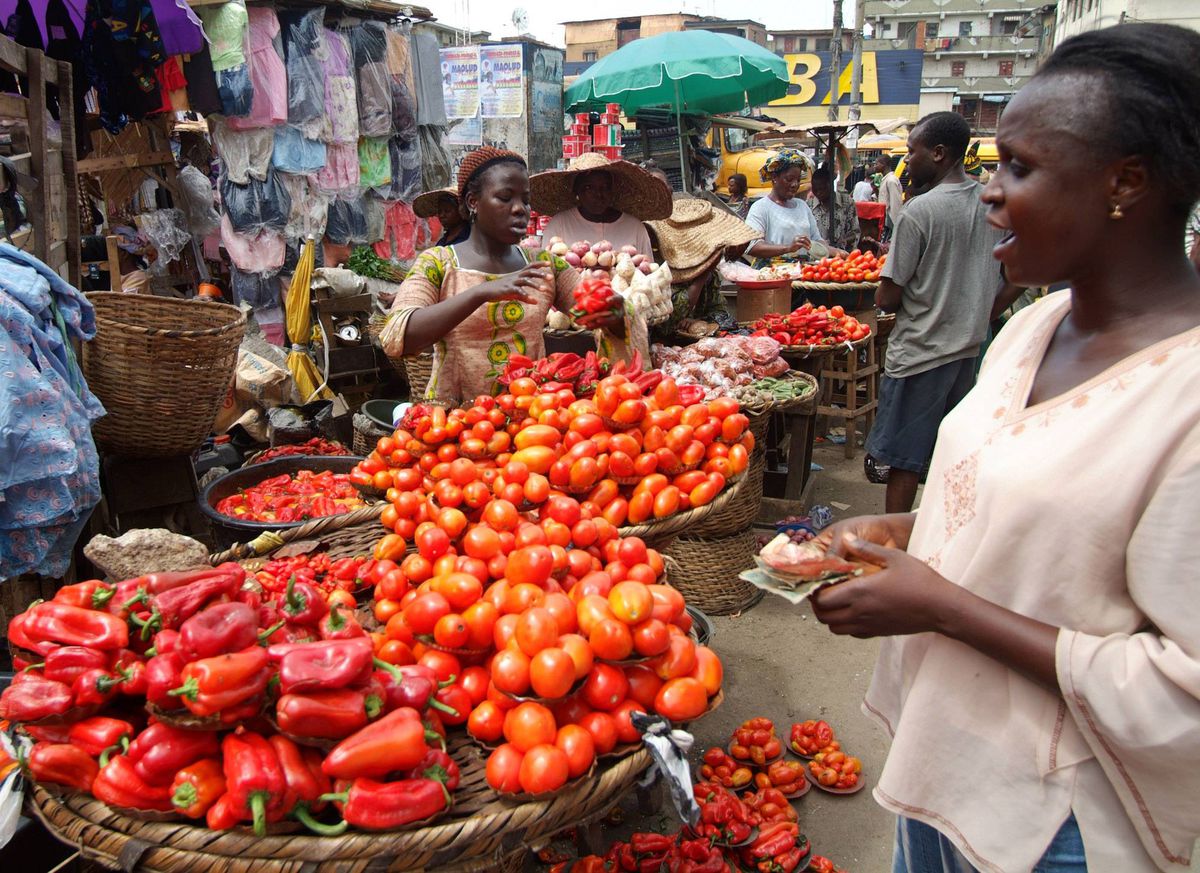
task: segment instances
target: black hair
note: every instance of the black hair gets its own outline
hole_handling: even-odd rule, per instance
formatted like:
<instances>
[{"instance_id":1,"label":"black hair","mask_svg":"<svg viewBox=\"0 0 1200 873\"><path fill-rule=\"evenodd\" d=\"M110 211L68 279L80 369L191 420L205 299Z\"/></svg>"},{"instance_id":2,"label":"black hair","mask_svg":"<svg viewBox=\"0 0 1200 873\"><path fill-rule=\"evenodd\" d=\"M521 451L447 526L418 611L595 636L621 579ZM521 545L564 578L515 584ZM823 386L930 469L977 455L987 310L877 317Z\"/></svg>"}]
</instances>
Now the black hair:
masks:
<instances>
[{"instance_id":1,"label":"black hair","mask_svg":"<svg viewBox=\"0 0 1200 873\"><path fill-rule=\"evenodd\" d=\"M1162 187L1171 206L1185 215L1200 196L1200 112L1200 33L1179 26L1154 23L1129 23L1084 33L1064 41L1045 62L1033 80L1074 74L1103 80L1089 88L1099 110L1089 113L1089 141L1108 158L1138 155L1144 159L1156 183Z\"/></svg>"},{"instance_id":2,"label":"black hair","mask_svg":"<svg viewBox=\"0 0 1200 873\"><path fill-rule=\"evenodd\" d=\"M466 183L460 205L460 213L465 217L469 217L467 198L472 194L477 198L481 195L484 179L493 168L505 165L515 165L527 170L527 165L523 159L514 155L507 155L492 159L482 164L471 174Z\"/></svg>"},{"instance_id":3,"label":"black hair","mask_svg":"<svg viewBox=\"0 0 1200 873\"><path fill-rule=\"evenodd\" d=\"M832 181L832 173L827 165L823 165L815 170L812 175L812 182L819 178L829 181Z\"/></svg>"},{"instance_id":4,"label":"black hair","mask_svg":"<svg viewBox=\"0 0 1200 873\"><path fill-rule=\"evenodd\" d=\"M913 131L919 140L930 148L940 145L944 147L952 160L962 160L969 145L971 134L970 126L964 117L958 113L947 111L941 111L928 114L919 120Z\"/></svg>"},{"instance_id":5,"label":"black hair","mask_svg":"<svg viewBox=\"0 0 1200 873\"><path fill-rule=\"evenodd\" d=\"M732 182L736 180L741 182L743 185L748 184L746 174L739 173L735 173L730 176L728 181Z\"/></svg>"}]
</instances>

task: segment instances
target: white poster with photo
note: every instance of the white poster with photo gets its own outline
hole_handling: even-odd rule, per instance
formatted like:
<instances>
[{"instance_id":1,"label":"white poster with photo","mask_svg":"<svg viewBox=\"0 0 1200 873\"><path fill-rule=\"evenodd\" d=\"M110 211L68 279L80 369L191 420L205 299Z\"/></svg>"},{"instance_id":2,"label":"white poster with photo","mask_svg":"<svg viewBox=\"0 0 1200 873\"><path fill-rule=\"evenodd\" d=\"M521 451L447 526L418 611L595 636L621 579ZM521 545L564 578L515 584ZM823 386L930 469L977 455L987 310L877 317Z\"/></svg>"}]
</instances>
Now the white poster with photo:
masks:
<instances>
[{"instance_id":1,"label":"white poster with photo","mask_svg":"<svg viewBox=\"0 0 1200 873\"><path fill-rule=\"evenodd\" d=\"M440 50L440 63L443 94L447 118L474 118L479 112L479 84L480 52L478 46L444 48Z\"/></svg>"},{"instance_id":2,"label":"white poster with photo","mask_svg":"<svg viewBox=\"0 0 1200 873\"><path fill-rule=\"evenodd\" d=\"M523 48L521 44L484 46L480 48L480 98L483 118L516 117L522 115L524 108L524 79L522 54Z\"/></svg>"}]
</instances>

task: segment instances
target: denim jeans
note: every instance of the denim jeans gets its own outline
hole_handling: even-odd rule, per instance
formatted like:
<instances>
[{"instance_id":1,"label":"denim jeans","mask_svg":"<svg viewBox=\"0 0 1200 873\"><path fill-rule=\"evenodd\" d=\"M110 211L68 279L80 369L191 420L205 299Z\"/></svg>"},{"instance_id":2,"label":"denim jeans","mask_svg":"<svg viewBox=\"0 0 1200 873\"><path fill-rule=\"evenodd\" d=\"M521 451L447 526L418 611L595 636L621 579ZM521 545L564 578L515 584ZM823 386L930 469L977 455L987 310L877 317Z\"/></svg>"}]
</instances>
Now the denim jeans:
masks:
<instances>
[{"instance_id":1,"label":"denim jeans","mask_svg":"<svg viewBox=\"0 0 1200 873\"><path fill-rule=\"evenodd\" d=\"M901 817L897 820L897 830L892 869L892 873L977 873L976 869L954 845L951 841L934 828L917 820ZM1072 813L1063 824L1032 873L1086 873L1087 867L1081 836L1075 817Z\"/></svg>"}]
</instances>

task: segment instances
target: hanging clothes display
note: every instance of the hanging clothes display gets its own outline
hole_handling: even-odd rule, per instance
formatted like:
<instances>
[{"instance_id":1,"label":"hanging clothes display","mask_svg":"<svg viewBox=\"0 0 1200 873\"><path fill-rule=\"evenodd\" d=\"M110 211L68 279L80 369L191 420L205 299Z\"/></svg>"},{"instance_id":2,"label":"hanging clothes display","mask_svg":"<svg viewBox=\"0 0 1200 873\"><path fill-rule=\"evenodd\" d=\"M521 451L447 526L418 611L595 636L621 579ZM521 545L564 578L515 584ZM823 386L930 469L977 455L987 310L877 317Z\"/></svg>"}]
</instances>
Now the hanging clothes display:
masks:
<instances>
[{"instance_id":1,"label":"hanging clothes display","mask_svg":"<svg viewBox=\"0 0 1200 873\"><path fill-rule=\"evenodd\" d=\"M350 39L355 67L358 73L357 91L359 115L359 132L361 137L387 137L392 131L391 81L386 62L387 43L385 27L377 22L365 22L352 29Z\"/></svg>"},{"instance_id":2,"label":"hanging clothes display","mask_svg":"<svg viewBox=\"0 0 1200 873\"><path fill-rule=\"evenodd\" d=\"M225 213L235 230L241 233L255 233L261 230L272 230L282 232L286 225L291 208L290 198L277 173L271 169L263 182L252 178L247 185L238 185L225 178L221 180L220 191Z\"/></svg>"},{"instance_id":3,"label":"hanging clothes display","mask_svg":"<svg viewBox=\"0 0 1200 873\"><path fill-rule=\"evenodd\" d=\"M87 388L70 343L89 340L95 336L94 310L85 297L40 261L8 244L0 244L0 371L7 375L0 383L0 537L0 579L32 573L61 578L69 566L75 541L100 497L99 459L91 434L91 424L106 414L100 402Z\"/></svg>"},{"instance_id":4,"label":"hanging clothes display","mask_svg":"<svg viewBox=\"0 0 1200 873\"><path fill-rule=\"evenodd\" d=\"M229 128L239 130L277 126L287 121L288 110L287 101L288 81L282 53L283 49L279 19L272 8L255 6L248 9L247 64L252 90L251 110L246 116L229 118Z\"/></svg>"},{"instance_id":5,"label":"hanging clothes display","mask_svg":"<svg viewBox=\"0 0 1200 873\"><path fill-rule=\"evenodd\" d=\"M229 116L245 116L252 110L253 88L247 63L247 47L249 18L244 0L228 0L221 5L201 8L199 12L210 46L210 62L215 73L222 114Z\"/></svg>"},{"instance_id":6,"label":"hanging clothes display","mask_svg":"<svg viewBox=\"0 0 1200 873\"><path fill-rule=\"evenodd\" d=\"M358 149L360 173L360 183L363 188L376 188L389 185L392 179L391 166L391 159L388 149L388 138L362 136L359 141Z\"/></svg>"},{"instance_id":7,"label":"hanging clothes display","mask_svg":"<svg viewBox=\"0 0 1200 873\"><path fill-rule=\"evenodd\" d=\"M265 180L270 167L274 143L274 130L270 128L241 131L231 130L226 119L218 117L210 120L210 129L214 147L223 164L225 174L232 183L246 186L252 179Z\"/></svg>"},{"instance_id":8,"label":"hanging clothes display","mask_svg":"<svg viewBox=\"0 0 1200 873\"><path fill-rule=\"evenodd\" d=\"M355 198L359 196L360 171L357 141L350 143L331 143L326 148L326 163L316 175L316 188L321 192L344 198Z\"/></svg>"},{"instance_id":9,"label":"hanging clothes display","mask_svg":"<svg viewBox=\"0 0 1200 873\"><path fill-rule=\"evenodd\" d=\"M417 111L414 97L409 85L413 80L413 67L410 55L410 43L407 35L398 31L389 29L386 33L386 63L389 73L391 89L392 117L392 126L393 134L405 142L411 142L417 138Z\"/></svg>"},{"instance_id":10,"label":"hanging clothes display","mask_svg":"<svg viewBox=\"0 0 1200 873\"><path fill-rule=\"evenodd\" d=\"M416 216L409 205L402 201L392 203L385 214L383 239L374 244L375 254L387 259L410 260L416 256L415 244L421 220Z\"/></svg>"},{"instance_id":11,"label":"hanging clothes display","mask_svg":"<svg viewBox=\"0 0 1200 873\"><path fill-rule=\"evenodd\" d=\"M326 231L325 235L328 241L336 245L366 244L368 233L363 198L353 200L334 199L329 205Z\"/></svg>"},{"instance_id":12,"label":"hanging clothes display","mask_svg":"<svg viewBox=\"0 0 1200 873\"><path fill-rule=\"evenodd\" d=\"M187 57L183 65L187 86L189 105L193 111L203 116L221 113L222 107L216 83L216 75L212 67L211 56L206 42L200 51Z\"/></svg>"},{"instance_id":13,"label":"hanging clothes display","mask_svg":"<svg viewBox=\"0 0 1200 873\"><path fill-rule=\"evenodd\" d=\"M185 111L189 109L186 88L187 83L182 71L178 59L174 57L168 57L165 62L156 69L155 73L159 88L161 104L157 112Z\"/></svg>"},{"instance_id":14,"label":"hanging clothes display","mask_svg":"<svg viewBox=\"0 0 1200 873\"><path fill-rule=\"evenodd\" d=\"M327 149L326 144L318 140L307 138L300 129L289 124L274 129L274 150L271 163L275 169L285 173L306 174L316 173L325 165L327 158Z\"/></svg>"},{"instance_id":15,"label":"hanging clothes display","mask_svg":"<svg viewBox=\"0 0 1200 873\"><path fill-rule=\"evenodd\" d=\"M328 214L328 208L331 197L313 189L309 176L281 173L279 177L289 194L291 205L284 233L285 239L289 242L311 235L318 239L324 235Z\"/></svg>"},{"instance_id":16,"label":"hanging clothes display","mask_svg":"<svg viewBox=\"0 0 1200 873\"><path fill-rule=\"evenodd\" d=\"M166 58L154 15L148 0L88 0L82 43L82 57L86 76L97 91L101 125L114 134L131 121L142 119L159 108L161 101L155 70Z\"/></svg>"},{"instance_id":17,"label":"hanging clothes display","mask_svg":"<svg viewBox=\"0 0 1200 873\"><path fill-rule=\"evenodd\" d=\"M320 139L324 132L324 100L325 90L322 65L324 52L323 35L324 7L319 7L308 11L285 13L282 19L284 35L287 77L288 124L302 129L309 139Z\"/></svg>"},{"instance_id":18,"label":"hanging clothes display","mask_svg":"<svg viewBox=\"0 0 1200 873\"><path fill-rule=\"evenodd\" d=\"M282 233L275 230L264 228L256 232L240 232L235 229L228 213L222 216L220 234L221 242L228 254L233 265L248 273L263 274L276 272L284 265L285 245Z\"/></svg>"},{"instance_id":19,"label":"hanging clothes display","mask_svg":"<svg viewBox=\"0 0 1200 873\"><path fill-rule=\"evenodd\" d=\"M329 123L329 144L356 143L359 135L359 124L354 71L349 38L337 30L324 29L325 57L322 65L325 91L325 110Z\"/></svg>"}]
</instances>

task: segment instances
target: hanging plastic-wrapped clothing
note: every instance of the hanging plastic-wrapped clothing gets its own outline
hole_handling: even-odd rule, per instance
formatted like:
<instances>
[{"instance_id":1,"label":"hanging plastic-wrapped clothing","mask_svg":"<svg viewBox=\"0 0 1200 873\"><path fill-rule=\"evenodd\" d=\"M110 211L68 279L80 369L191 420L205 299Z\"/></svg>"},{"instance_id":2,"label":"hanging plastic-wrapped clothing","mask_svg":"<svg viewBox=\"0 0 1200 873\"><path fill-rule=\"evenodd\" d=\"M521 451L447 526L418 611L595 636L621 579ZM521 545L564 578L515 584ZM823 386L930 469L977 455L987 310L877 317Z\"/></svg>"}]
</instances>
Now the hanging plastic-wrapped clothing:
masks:
<instances>
[{"instance_id":1,"label":"hanging plastic-wrapped clothing","mask_svg":"<svg viewBox=\"0 0 1200 873\"><path fill-rule=\"evenodd\" d=\"M188 165L180 170L178 177L179 188L188 231L198 240L207 236L219 227L220 217L214 208L212 187L208 177L194 166Z\"/></svg>"},{"instance_id":2,"label":"hanging plastic-wrapped clothing","mask_svg":"<svg viewBox=\"0 0 1200 873\"><path fill-rule=\"evenodd\" d=\"M367 226L363 198L352 200L334 199L329 206L325 237L332 243L336 245L365 244L367 240Z\"/></svg>"},{"instance_id":3,"label":"hanging plastic-wrapped clothing","mask_svg":"<svg viewBox=\"0 0 1200 873\"><path fill-rule=\"evenodd\" d=\"M389 184L373 188L374 194L387 201L404 200L411 203L421 192L421 162L419 140L405 143L398 137L392 137L388 142L388 150L391 173Z\"/></svg>"},{"instance_id":4,"label":"hanging plastic-wrapped clothing","mask_svg":"<svg viewBox=\"0 0 1200 873\"><path fill-rule=\"evenodd\" d=\"M183 64L184 74L187 81L188 102L192 110L203 117L219 114L222 108L216 82L216 74L212 67L208 44L204 43L200 51L187 57ZM84 127L77 124L77 129Z\"/></svg>"},{"instance_id":5,"label":"hanging plastic-wrapped clothing","mask_svg":"<svg viewBox=\"0 0 1200 873\"><path fill-rule=\"evenodd\" d=\"M360 185L364 188L378 188L389 185L392 179L390 155L388 149L388 137L361 137L358 146L360 173Z\"/></svg>"},{"instance_id":6,"label":"hanging plastic-wrapped clothing","mask_svg":"<svg viewBox=\"0 0 1200 873\"><path fill-rule=\"evenodd\" d=\"M390 77L391 89L393 134L407 142L416 139L418 135L416 115L417 111L415 97L410 88L413 78L413 68L410 56L410 45L408 36L400 31L390 29L386 31L387 48L386 61Z\"/></svg>"},{"instance_id":7,"label":"hanging plastic-wrapped clothing","mask_svg":"<svg viewBox=\"0 0 1200 873\"><path fill-rule=\"evenodd\" d=\"M315 188L320 192L344 198L351 198L359 196L360 171L357 141L353 143L331 143L326 148L326 163L315 176Z\"/></svg>"},{"instance_id":8,"label":"hanging plastic-wrapped clothing","mask_svg":"<svg viewBox=\"0 0 1200 873\"><path fill-rule=\"evenodd\" d=\"M86 298L39 260L8 245L0 243L0 370L6 377L0 380L0 481L0 579L13 579L27 572L61 578L66 572L76 540L101 496L98 455L91 434L91 424L106 414L101 404L86 385L70 344L92 339L96 332L94 310Z\"/></svg>"},{"instance_id":9,"label":"hanging plastic-wrapped clothing","mask_svg":"<svg viewBox=\"0 0 1200 873\"><path fill-rule=\"evenodd\" d=\"M441 127L420 125L420 140L422 164L422 188L426 191L432 191L450 184L452 173L452 164L449 153L444 146L445 128Z\"/></svg>"},{"instance_id":10,"label":"hanging plastic-wrapped clothing","mask_svg":"<svg viewBox=\"0 0 1200 873\"><path fill-rule=\"evenodd\" d=\"M326 50L323 64L325 95L325 108L329 123L329 144L356 144L359 134L359 123L354 70L349 38L341 32L326 28L323 34Z\"/></svg>"},{"instance_id":11,"label":"hanging plastic-wrapped clothing","mask_svg":"<svg viewBox=\"0 0 1200 873\"><path fill-rule=\"evenodd\" d=\"M328 207L331 197L313 190L310 176L287 173L280 173L279 177L290 195L291 207L284 235L289 244L310 234L316 239L320 239L324 234L328 215Z\"/></svg>"},{"instance_id":12,"label":"hanging plastic-wrapped clothing","mask_svg":"<svg viewBox=\"0 0 1200 873\"><path fill-rule=\"evenodd\" d=\"M271 165L280 172L306 175L316 173L325 166L327 158L327 149L326 144L318 140L307 138L301 129L288 124L275 129L274 148Z\"/></svg>"},{"instance_id":13,"label":"hanging plastic-wrapped clothing","mask_svg":"<svg viewBox=\"0 0 1200 873\"><path fill-rule=\"evenodd\" d=\"M288 124L301 127L310 138L319 138L324 126L324 96L325 92L323 66L324 47L322 38L324 15L324 7L317 7L306 12L285 12L281 20L283 24L287 75Z\"/></svg>"},{"instance_id":14,"label":"hanging plastic-wrapped clothing","mask_svg":"<svg viewBox=\"0 0 1200 873\"><path fill-rule=\"evenodd\" d=\"M245 303L255 310L278 306L280 302L280 287L277 272L263 273L250 273L239 269L236 264L231 264L231 285L235 303L240 304Z\"/></svg>"},{"instance_id":15,"label":"hanging plastic-wrapped clothing","mask_svg":"<svg viewBox=\"0 0 1200 873\"><path fill-rule=\"evenodd\" d=\"M421 222L408 204L400 201L392 203L385 214L384 238L374 244L375 253L384 259L408 261L415 257L416 253L415 245L418 234L418 227Z\"/></svg>"},{"instance_id":16,"label":"hanging plastic-wrapped clothing","mask_svg":"<svg viewBox=\"0 0 1200 873\"><path fill-rule=\"evenodd\" d=\"M166 58L153 13L148 4L129 0L89 0L86 9L82 47L84 68L87 78L97 90L100 120L106 130L116 133L131 121L139 120L160 107L161 101L155 70Z\"/></svg>"},{"instance_id":17,"label":"hanging plastic-wrapped clothing","mask_svg":"<svg viewBox=\"0 0 1200 873\"><path fill-rule=\"evenodd\" d=\"M421 32L412 34L412 48L411 56L413 67L413 79L416 96L418 124L422 126L431 125L444 127L449 123L446 115L440 68L440 51L436 38L430 33Z\"/></svg>"},{"instance_id":18,"label":"hanging plastic-wrapped clothing","mask_svg":"<svg viewBox=\"0 0 1200 873\"><path fill-rule=\"evenodd\" d=\"M238 185L222 177L220 189L225 213L235 231L250 234L266 229L282 232L286 226L291 207L290 198L287 191L274 171L269 171L265 181L252 180L246 185Z\"/></svg>"},{"instance_id":19,"label":"hanging plastic-wrapped clothing","mask_svg":"<svg viewBox=\"0 0 1200 873\"><path fill-rule=\"evenodd\" d=\"M218 94L224 116L245 116L251 112L253 97L253 87L247 61L249 16L243 0L229 0L223 4L198 9L209 44L210 61L216 77Z\"/></svg>"},{"instance_id":20,"label":"hanging plastic-wrapped clothing","mask_svg":"<svg viewBox=\"0 0 1200 873\"><path fill-rule=\"evenodd\" d=\"M186 229L186 219L182 210L172 208L147 211L141 214L141 229L157 252L158 256L149 268L150 273L160 275L164 274L169 263L178 259L183 249L193 239Z\"/></svg>"},{"instance_id":21,"label":"hanging plastic-wrapped clothing","mask_svg":"<svg viewBox=\"0 0 1200 873\"><path fill-rule=\"evenodd\" d=\"M283 60L279 21L274 9L256 6L249 9L247 65L252 86L253 99L249 115L229 119L229 127L236 130L272 127L285 123L288 116L287 93L288 89L287 74Z\"/></svg>"},{"instance_id":22,"label":"hanging plastic-wrapped clothing","mask_svg":"<svg viewBox=\"0 0 1200 873\"><path fill-rule=\"evenodd\" d=\"M252 273L272 273L277 271L283 266L285 251L285 243L281 232L265 228L255 232L245 233L237 231L232 224L228 212L222 217L220 237L232 263L242 271Z\"/></svg>"},{"instance_id":23,"label":"hanging plastic-wrapped clothing","mask_svg":"<svg viewBox=\"0 0 1200 873\"><path fill-rule=\"evenodd\" d=\"M386 137L392 133L391 81L386 62L386 28L378 22L366 22L352 29L350 38L355 68L358 72L357 90L359 117L359 132L361 137Z\"/></svg>"},{"instance_id":24,"label":"hanging plastic-wrapped clothing","mask_svg":"<svg viewBox=\"0 0 1200 873\"><path fill-rule=\"evenodd\" d=\"M385 215L390 203L368 193L364 198L364 210L366 221L366 243L373 244L384 238Z\"/></svg>"},{"instance_id":25,"label":"hanging plastic-wrapped clothing","mask_svg":"<svg viewBox=\"0 0 1200 873\"><path fill-rule=\"evenodd\" d=\"M240 185L248 184L252 179L265 180L269 171L274 145L274 129L267 128L239 131L232 130L225 119L217 117L208 120L214 147L224 167L225 175L233 182Z\"/></svg>"}]
</instances>

